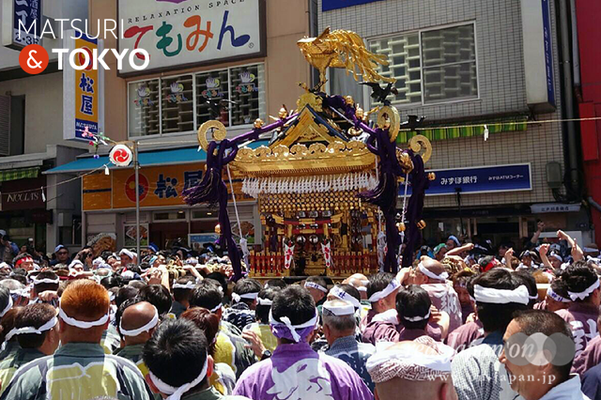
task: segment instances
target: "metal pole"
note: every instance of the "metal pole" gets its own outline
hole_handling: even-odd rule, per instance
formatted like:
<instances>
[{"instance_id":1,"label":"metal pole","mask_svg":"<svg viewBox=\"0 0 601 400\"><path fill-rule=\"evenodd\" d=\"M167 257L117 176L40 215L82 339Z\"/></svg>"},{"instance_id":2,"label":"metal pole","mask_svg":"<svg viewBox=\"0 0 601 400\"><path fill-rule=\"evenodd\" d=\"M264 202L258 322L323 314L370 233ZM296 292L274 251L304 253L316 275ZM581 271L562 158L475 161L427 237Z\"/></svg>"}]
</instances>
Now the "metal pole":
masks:
<instances>
[{"instance_id":1,"label":"metal pole","mask_svg":"<svg viewBox=\"0 0 601 400\"><path fill-rule=\"evenodd\" d=\"M138 150L138 145L137 141L134 141L133 144L134 161L135 179L135 184L136 188L135 192L136 198L136 247L137 261L137 265L140 265L140 215L139 182L139 173Z\"/></svg>"},{"instance_id":2,"label":"metal pole","mask_svg":"<svg viewBox=\"0 0 601 400\"><path fill-rule=\"evenodd\" d=\"M464 228L462 215L461 196L461 189L462 188L458 187L456 188L456 192L458 207L459 214L460 224L461 235L464 235Z\"/></svg>"}]
</instances>

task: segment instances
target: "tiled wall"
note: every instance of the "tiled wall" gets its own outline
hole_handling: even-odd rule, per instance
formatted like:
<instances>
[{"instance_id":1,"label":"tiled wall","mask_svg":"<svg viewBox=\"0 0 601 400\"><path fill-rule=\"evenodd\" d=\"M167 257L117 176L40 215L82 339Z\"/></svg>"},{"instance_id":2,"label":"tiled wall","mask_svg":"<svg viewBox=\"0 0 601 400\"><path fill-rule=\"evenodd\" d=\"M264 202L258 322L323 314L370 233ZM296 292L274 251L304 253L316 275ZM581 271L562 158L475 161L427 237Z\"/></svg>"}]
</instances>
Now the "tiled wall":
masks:
<instances>
[{"instance_id":1,"label":"tiled wall","mask_svg":"<svg viewBox=\"0 0 601 400\"><path fill-rule=\"evenodd\" d=\"M355 31L365 39L464 22L475 21L480 99L400 109L403 120L407 114L425 115L430 120L462 117L467 122L488 114L520 112L527 110L522 47L522 24L519 0L386 0L322 13L319 0L319 25L320 31L329 26L333 29L346 29ZM433 142L434 152L428 168L446 168L523 163L530 162L532 166L533 191L463 195L463 206L475 206L543 202L554 202L551 192L547 187L545 172L546 162L557 161L563 165L563 147L560 123L530 124L527 131L493 134L486 143L482 137L453 139ZM426 207L456 207L456 196L438 196L426 198ZM554 74L556 90L556 104L560 107L560 95L557 40L553 40ZM552 120L560 118L560 112L550 114L536 115L536 120ZM552 1L552 29L555 37L555 15Z\"/></svg>"}]
</instances>

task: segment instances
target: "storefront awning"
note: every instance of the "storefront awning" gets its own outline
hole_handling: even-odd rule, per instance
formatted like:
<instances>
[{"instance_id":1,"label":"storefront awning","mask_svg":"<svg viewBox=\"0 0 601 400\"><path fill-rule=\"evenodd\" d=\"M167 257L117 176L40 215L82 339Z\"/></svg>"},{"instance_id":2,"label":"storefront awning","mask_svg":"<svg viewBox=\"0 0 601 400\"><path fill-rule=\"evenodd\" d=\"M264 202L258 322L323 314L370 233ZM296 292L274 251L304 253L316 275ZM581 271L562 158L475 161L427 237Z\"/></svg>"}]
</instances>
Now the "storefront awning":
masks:
<instances>
[{"instance_id":1,"label":"storefront awning","mask_svg":"<svg viewBox=\"0 0 601 400\"><path fill-rule=\"evenodd\" d=\"M2 182L22 179L37 178L39 173L40 168L36 167L31 168L13 169L8 170L4 170L0 171L0 182Z\"/></svg>"},{"instance_id":2,"label":"storefront awning","mask_svg":"<svg viewBox=\"0 0 601 400\"><path fill-rule=\"evenodd\" d=\"M397 144L406 143L414 136L418 134L425 135L430 141L453 139L465 137L484 136L484 125L488 126L489 134L494 134L503 132L526 131L527 127L527 117L516 117L518 118L468 122L470 123L457 124L457 126L447 125L444 127L438 127L434 126L423 129L418 129L416 132L404 131L399 132L397 139Z\"/></svg>"},{"instance_id":3,"label":"storefront awning","mask_svg":"<svg viewBox=\"0 0 601 400\"><path fill-rule=\"evenodd\" d=\"M164 165L169 165L186 164L206 161L206 153L202 150L198 151L197 147L191 148L184 148L168 150L158 150L139 153L139 161L141 167ZM118 168L110 163L108 155L97 158L89 157L81 158L77 160L54 168L44 172L44 174L59 174L68 173L85 172L98 169L108 164L109 168ZM250 144L248 147L255 148L261 145L267 145L268 141L259 141Z\"/></svg>"}]
</instances>

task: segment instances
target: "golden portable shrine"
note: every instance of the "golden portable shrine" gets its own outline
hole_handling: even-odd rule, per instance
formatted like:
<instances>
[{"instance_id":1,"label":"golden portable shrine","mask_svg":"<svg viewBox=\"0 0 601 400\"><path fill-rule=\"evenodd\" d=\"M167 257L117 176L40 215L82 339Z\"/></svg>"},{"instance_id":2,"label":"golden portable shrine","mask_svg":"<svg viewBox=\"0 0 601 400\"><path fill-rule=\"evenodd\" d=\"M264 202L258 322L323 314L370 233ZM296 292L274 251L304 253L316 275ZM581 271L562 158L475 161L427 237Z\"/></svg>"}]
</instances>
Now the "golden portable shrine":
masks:
<instances>
[{"instance_id":1,"label":"golden portable shrine","mask_svg":"<svg viewBox=\"0 0 601 400\"><path fill-rule=\"evenodd\" d=\"M374 188L377 184L377 178L375 174L376 158L366 147L364 143L347 134L334 119L335 115L324 112L315 95L307 91L298 101L299 117L287 127L280 130L272 144L254 149L242 148L231 165L233 174L244 179L242 189L246 194L257 198L264 232L264 249L250 252L250 275L257 276L315 275L347 276L357 272L369 274L377 270L378 266L375 245L378 232L377 207L362 201L356 195L361 191ZM287 112L282 108L280 118Z\"/></svg>"},{"instance_id":2,"label":"golden portable shrine","mask_svg":"<svg viewBox=\"0 0 601 400\"><path fill-rule=\"evenodd\" d=\"M374 274L380 267L395 272L402 258L403 265L412 262L414 248L421 239L423 199L429 182L424 167L432 152L430 141L421 135L413 136L406 150L395 147L399 130L413 128L414 124L401 124L399 113L386 98L395 92L394 79L383 77L376 72L377 64L387 65L385 56L370 53L359 36L352 32L326 29L319 37L300 39L298 46L309 63L319 70L321 80L313 89L301 83L304 92L297 101L296 110L289 113L284 105L268 125L257 118L251 131L228 140L226 128L218 121L208 121L199 128L198 137L201 146L207 153L207 171L199 185L184 192L187 204L214 203L219 204L220 242L227 247L237 279L242 276L240 254L233 239L227 208L227 187L223 179L226 168L228 178L242 179L242 192L257 199L264 233L263 245L249 251L244 238L240 243L250 277L270 277L320 275L343 278L355 273ZM357 79L361 76L372 90L372 97L378 106L366 113L350 96L328 95L321 90L325 82L325 72L328 67L344 68ZM413 189L407 205L406 196L397 222L398 181L404 181L406 195L409 182ZM263 138L269 134L269 144L253 149L242 146ZM399 258L400 243L405 244L403 257ZM376 115L375 121L369 122L369 114ZM381 87L377 81L388 82L387 86Z\"/></svg>"}]
</instances>

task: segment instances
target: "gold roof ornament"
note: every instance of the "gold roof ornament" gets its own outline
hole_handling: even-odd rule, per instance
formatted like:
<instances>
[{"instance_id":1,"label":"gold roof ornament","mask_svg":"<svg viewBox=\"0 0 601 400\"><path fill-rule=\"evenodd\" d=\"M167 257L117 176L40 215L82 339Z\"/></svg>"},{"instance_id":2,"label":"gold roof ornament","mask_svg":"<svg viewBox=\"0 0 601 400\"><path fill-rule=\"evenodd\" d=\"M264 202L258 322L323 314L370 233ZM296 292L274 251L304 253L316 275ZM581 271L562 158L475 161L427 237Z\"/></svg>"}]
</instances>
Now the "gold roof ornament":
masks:
<instances>
[{"instance_id":1,"label":"gold roof ornament","mask_svg":"<svg viewBox=\"0 0 601 400\"><path fill-rule=\"evenodd\" d=\"M326 82L325 71L329 68L345 68L348 75L350 71L357 82L361 76L365 82L376 82L380 81L395 82L395 78L388 78L381 75L376 71L377 64L388 66L386 55L374 54L367 49L362 38L354 32L345 30L332 30L328 27L318 36L313 38L306 37L296 42L301 52L307 61L320 72L320 88Z\"/></svg>"}]
</instances>

